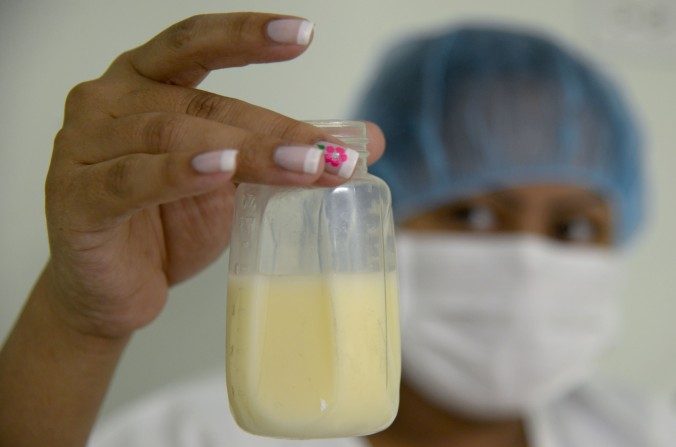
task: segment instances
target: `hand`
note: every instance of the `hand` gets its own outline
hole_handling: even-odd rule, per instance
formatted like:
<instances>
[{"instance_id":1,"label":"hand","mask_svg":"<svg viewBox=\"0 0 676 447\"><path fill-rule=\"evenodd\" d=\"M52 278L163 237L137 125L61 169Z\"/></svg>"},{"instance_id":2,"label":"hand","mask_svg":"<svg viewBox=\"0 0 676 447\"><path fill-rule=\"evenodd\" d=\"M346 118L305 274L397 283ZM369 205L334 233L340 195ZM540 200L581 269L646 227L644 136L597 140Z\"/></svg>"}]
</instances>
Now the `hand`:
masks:
<instances>
[{"instance_id":1,"label":"hand","mask_svg":"<svg viewBox=\"0 0 676 447\"><path fill-rule=\"evenodd\" d=\"M220 255L229 241L235 185L238 181L290 185L336 185L345 180L320 170L317 174L305 174L283 169L275 164L273 154L277 146L335 140L319 129L256 106L193 88L213 69L291 59L301 54L307 46L294 43L296 34L267 33L270 22L290 17L267 14L236 13L196 16L172 26L142 46L119 56L101 78L77 85L67 97L64 123L56 138L46 185L46 206L51 255L46 271L48 284L54 291L51 306L68 325L83 333L105 337L124 337L153 320L165 305L168 287L197 273ZM219 149L237 149L236 170L220 171L213 161L219 159ZM382 134L371 124L371 161L383 152ZM209 153L212 163L206 166L207 173L199 173L193 161L201 153ZM293 43L276 43L270 36L274 36Z\"/></svg>"}]
</instances>

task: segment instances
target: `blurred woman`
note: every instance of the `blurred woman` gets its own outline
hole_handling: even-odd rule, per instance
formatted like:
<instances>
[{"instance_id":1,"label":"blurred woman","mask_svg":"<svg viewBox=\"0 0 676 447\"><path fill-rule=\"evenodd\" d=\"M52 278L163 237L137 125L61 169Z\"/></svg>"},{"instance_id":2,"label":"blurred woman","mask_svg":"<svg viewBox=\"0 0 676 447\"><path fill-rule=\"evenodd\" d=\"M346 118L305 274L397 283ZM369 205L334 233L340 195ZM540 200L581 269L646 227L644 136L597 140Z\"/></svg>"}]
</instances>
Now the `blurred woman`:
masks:
<instances>
[{"instance_id":1,"label":"blurred woman","mask_svg":"<svg viewBox=\"0 0 676 447\"><path fill-rule=\"evenodd\" d=\"M547 40L518 32L468 28L406 42L386 60L361 106L359 116L381 124L391 147L374 171L390 183L399 227L404 373L400 411L392 427L369 437L300 442L254 437L238 429L229 415L222 376L166 391L129 408L93 435L92 446L376 446L537 447L600 446L662 446L676 440L666 407L592 380L593 361L611 342L616 327L616 286L620 251L637 232L643 200L638 139L633 122L616 89L587 64ZM47 217L51 256L0 356L0 444L16 446L85 446L115 368L131 336L157 316L165 304L169 287L201 271L227 247L235 185L241 182L315 186L338 185L351 175L350 168L332 172L314 152L314 143L333 139L318 129L258 107L194 88L212 69L290 59L301 54L311 41L312 24L304 19L267 14L241 13L197 16L175 25L145 44L118 57L101 78L78 85L67 98L64 125L56 140L47 183ZM371 163L383 154L382 137L371 125Z\"/></svg>"}]
</instances>

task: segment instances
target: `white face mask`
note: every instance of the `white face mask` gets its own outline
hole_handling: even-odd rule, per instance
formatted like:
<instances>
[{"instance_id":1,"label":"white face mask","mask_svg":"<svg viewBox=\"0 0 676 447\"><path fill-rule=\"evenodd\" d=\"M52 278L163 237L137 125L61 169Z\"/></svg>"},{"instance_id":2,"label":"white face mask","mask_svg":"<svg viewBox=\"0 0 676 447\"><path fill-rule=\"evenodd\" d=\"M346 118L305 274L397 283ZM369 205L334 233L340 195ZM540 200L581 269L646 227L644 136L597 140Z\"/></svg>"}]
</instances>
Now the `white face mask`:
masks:
<instances>
[{"instance_id":1,"label":"white face mask","mask_svg":"<svg viewBox=\"0 0 676 447\"><path fill-rule=\"evenodd\" d=\"M522 415L564 393L587 378L597 357L611 343L617 324L617 257L609 250L569 247L532 236L481 236L429 235L400 231L397 242L402 312L402 340L404 375L407 382L432 402L451 410L482 418L495 418Z\"/></svg>"}]
</instances>

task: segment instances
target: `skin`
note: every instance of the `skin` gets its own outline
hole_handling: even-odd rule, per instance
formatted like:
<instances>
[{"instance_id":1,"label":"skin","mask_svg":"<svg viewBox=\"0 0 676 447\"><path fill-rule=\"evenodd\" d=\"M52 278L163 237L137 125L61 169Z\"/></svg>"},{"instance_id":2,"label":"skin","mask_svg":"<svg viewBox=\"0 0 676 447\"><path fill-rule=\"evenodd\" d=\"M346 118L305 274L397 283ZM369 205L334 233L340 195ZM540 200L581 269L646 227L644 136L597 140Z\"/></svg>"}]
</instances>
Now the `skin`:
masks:
<instances>
[{"instance_id":1,"label":"skin","mask_svg":"<svg viewBox=\"0 0 676 447\"><path fill-rule=\"evenodd\" d=\"M46 183L46 212L51 254L0 354L0 446L84 446L121 354L135 331L149 324L161 312L171 286L198 273L219 256L228 243L234 189L238 181L282 185L338 185L344 180L326 173L312 175L291 173L273 165L272 150L283 143L307 144L336 140L313 127L251 104L195 89L209 70L292 59L303 53L305 46L276 44L265 37L265 24L282 15L237 13L197 16L174 25L140 47L120 55L100 78L77 85L66 99L64 123L55 140L52 159ZM467 420L432 406L404 384L399 417L389 429L368 439L373 446L419 446L423 445L496 446L526 445L521 421L480 422ZM475 200L500 210L498 225L480 231L552 231L551 218L546 225L537 216L550 215L548 193L564 195L557 185L547 193L510 191L517 198L478 197L462 203L466 210L459 212L457 202L408 221L405 227L418 231L476 231L474 212L467 212L467 204ZM224 148L240 149L235 173L198 174L189 163L196 154ZM370 163L383 153L384 142L379 129L370 124ZM610 240L610 229L599 233L598 242ZM571 216L578 201L570 192ZM593 214L602 222L601 210Z\"/></svg>"},{"instance_id":2,"label":"skin","mask_svg":"<svg viewBox=\"0 0 676 447\"><path fill-rule=\"evenodd\" d=\"M592 191L577 186L557 184L535 184L502 189L478 195L462 200L453 202L413 217L403 224L404 229L423 232L435 232L510 233L525 233L542 236L562 243L609 247L612 243L612 213L608 201Z\"/></svg>"},{"instance_id":3,"label":"skin","mask_svg":"<svg viewBox=\"0 0 676 447\"><path fill-rule=\"evenodd\" d=\"M595 247L609 247L612 242L612 213L608 201L591 191L576 186L555 184L535 184L497 190L454 202L420 214L406 221L402 226L405 230L420 232L460 232L476 234L497 234L520 233L542 236L561 243ZM375 447L411 447L416 446L439 447L452 445L458 447L524 447L528 445L526 430L523 421L518 419L493 421L472 420L460 414L455 414L434 406L404 382L401 389L399 412L393 424L386 430L369 437L369 442Z\"/></svg>"},{"instance_id":4,"label":"skin","mask_svg":"<svg viewBox=\"0 0 676 447\"><path fill-rule=\"evenodd\" d=\"M84 446L119 359L134 332L152 322L164 307L170 287L198 273L219 256L228 243L232 218L235 183L248 182L281 185L338 185L345 180L321 171L315 175L291 173L273 164L273 149L283 144L312 144L318 141L338 141L314 127L248 103L195 89L209 70L292 59L303 53L305 46L272 43L265 34L266 23L284 16L268 14L238 13L196 16L172 26L142 46L121 54L100 78L77 85L67 96L63 126L56 136L46 187L46 213L51 255L0 354L0 446ZM191 159L201 153L224 148L239 149L236 172L201 174L192 169ZM375 125L369 125L371 163L383 153L383 137Z\"/></svg>"}]
</instances>

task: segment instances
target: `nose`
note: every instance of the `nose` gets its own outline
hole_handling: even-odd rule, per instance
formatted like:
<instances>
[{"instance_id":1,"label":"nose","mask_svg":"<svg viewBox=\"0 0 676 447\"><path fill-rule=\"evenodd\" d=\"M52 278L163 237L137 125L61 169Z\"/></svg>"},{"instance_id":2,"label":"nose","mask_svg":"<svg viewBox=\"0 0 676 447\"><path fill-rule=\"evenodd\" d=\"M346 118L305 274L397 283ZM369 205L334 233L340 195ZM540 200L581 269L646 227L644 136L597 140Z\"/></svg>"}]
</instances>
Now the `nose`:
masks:
<instances>
[{"instance_id":1,"label":"nose","mask_svg":"<svg viewBox=\"0 0 676 447\"><path fill-rule=\"evenodd\" d=\"M519 209L514 211L509 220L509 231L524 234L541 236L545 237L549 236L549 225L547 213L542 207L530 205L528 206L520 207Z\"/></svg>"}]
</instances>

